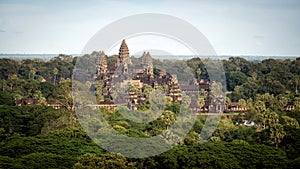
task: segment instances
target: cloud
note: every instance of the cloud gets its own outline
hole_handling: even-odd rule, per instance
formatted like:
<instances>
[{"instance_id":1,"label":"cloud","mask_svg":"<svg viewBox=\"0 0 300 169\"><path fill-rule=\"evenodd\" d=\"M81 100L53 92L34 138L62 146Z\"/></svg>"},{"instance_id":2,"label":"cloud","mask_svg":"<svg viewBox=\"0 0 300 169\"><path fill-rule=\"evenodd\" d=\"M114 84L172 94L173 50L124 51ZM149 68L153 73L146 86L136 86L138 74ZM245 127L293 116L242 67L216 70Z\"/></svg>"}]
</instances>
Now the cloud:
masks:
<instances>
[{"instance_id":1,"label":"cloud","mask_svg":"<svg viewBox=\"0 0 300 169\"><path fill-rule=\"evenodd\" d=\"M0 29L0 33L7 32L4 30Z\"/></svg>"}]
</instances>

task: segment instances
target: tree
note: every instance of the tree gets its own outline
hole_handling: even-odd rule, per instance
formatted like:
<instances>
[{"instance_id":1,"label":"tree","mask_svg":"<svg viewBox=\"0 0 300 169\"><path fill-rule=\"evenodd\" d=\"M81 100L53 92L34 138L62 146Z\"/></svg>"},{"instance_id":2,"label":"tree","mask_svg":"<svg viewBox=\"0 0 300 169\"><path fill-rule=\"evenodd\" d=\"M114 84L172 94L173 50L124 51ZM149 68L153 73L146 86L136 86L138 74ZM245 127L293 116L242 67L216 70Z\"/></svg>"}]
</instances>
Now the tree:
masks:
<instances>
[{"instance_id":1,"label":"tree","mask_svg":"<svg viewBox=\"0 0 300 169\"><path fill-rule=\"evenodd\" d=\"M239 99L238 104L241 108L245 109L247 105L246 101L243 99Z\"/></svg>"},{"instance_id":2,"label":"tree","mask_svg":"<svg viewBox=\"0 0 300 169\"><path fill-rule=\"evenodd\" d=\"M232 139L231 137L233 132L238 128L233 124L232 120L226 117L222 117L222 118L219 123L217 128L213 134L213 136L217 136L218 137L222 140L223 140L227 141Z\"/></svg>"},{"instance_id":3,"label":"tree","mask_svg":"<svg viewBox=\"0 0 300 169\"><path fill-rule=\"evenodd\" d=\"M195 144L199 142L199 134L197 132L193 131L192 131L185 137L184 142L185 145L190 145Z\"/></svg>"},{"instance_id":4,"label":"tree","mask_svg":"<svg viewBox=\"0 0 300 169\"><path fill-rule=\"evenodd\" d=\"M260 100L259 100L254 103L254 107L256 111L257 115L258 114L265 112L267 110L264 102Z\"/></svg>"},{"instance_id":5,"label":"tree","mask_svg":"<svg viewBox=\"0 0 300 169\"><path fill-rule=\"evenodd\" d=\"M153 90L151 86L147 84L145 84L144 83L143 88L144 97L148 99L150 95L150 94L152 91Z\"/></svg>"},{"instance_id":6,"label":"tree","mask_svg":"<svg viewBox=\"0 0 300 169\"><path fill-rule=\"evenodd\" d=\"M31 68L29 72L29 79L30 79L34 80L36 72L36 69L35 68Z\"/></svg>"},{"instance_id":7,"label":"tree","mask_svg":"<svg viewBox=\"0 0 300 169\"><path fill-rule=\"evenodd\" d=\"M53 76L54 74L53 80L54 78L54 83L53 83L55 86L57 78L58 70L59 69L55 68L53 70Z\"/></svg>"},{"instance_id":8,"label":"tree","mask_svg":"<svg viewBox=\"0 0 300 169\"><path fill-rule=\"evenodd\" d=\"M294 128L299 128L299 124L297 120L294 118L287 116L283 116L281 117L283 120L283 124L284 126L288 126Z\"/></svg>"},{"instance_id":9,"label":"tree","mask_svg":"<svg viewBox=\"0 0 300 169\"><path fill-rule=\"evenodd\" d=\"M279 145L286 134L286 132L284 130L283 126L280 124L275 124L274 126L270 128L270 133L271 131L270 136L271 140L276 146L277 149Z\"/></svg>"},{"instance_id":10,"label":"tree","mask_svg":"<svg viewBox=\"0 0 300 169\"><path fill-rule=\"evenodd\" d=\"M161 119L163 123L166 127L168 130L169 125L170 127L171 125L175 120L176 119L175 115L172 111L166 110L165 110L160 118L161 118Z\"/></svg>"},{"instance_id":11,"label":"tree","mask_svg":"<svg viewBox=\"0 0 300 169\"><path fill-rule=\"evenodd\" d=\"M39 90L38 90L34 93L33 98L38 99L38 104L41 105L47 105L46 98L42 96L42 92Z\"/></svg>"},{"instance_id":12,"label":"tree","mask_svg":"<svg viewBox=\"0 0 300 169\"><path fill-rule=\"evenodd\" d=\"M279 123L279 117L277 113L275 112L271 112L268 110L259 114L258 115L258 119L261 124L263 129L268 128L272 128L275 124Z\"/></svg>"},{"instance_id":13,"label":"tree","mask_svg":"<svg viewBox=\"0 0 300 169\"><path fill-rule=\"evenodd\" d=\"M8 82L10 88L10 92L13 92L15 88L15 87L19 86L20 82L20 80L17 75L18 74L12 74L14 75L9 75L8 78L7 82Z\"/></svg>"},{"instance_id":14,"label":"tree","mask_svg":"<svg viewBox=\"0 0 300 169\"><path fill-rule=\"evenodd\" d=\"M272 127L278 123L279 123L279 117L277 113L275 112L269 112L271 113L267 113L267 121L268 127L272 128Z\"/></svg>"},{"instance_id":15,"label":"tree","mask_svg":"<svg viewBox=\"0 0 300 169\"><path fill-rule=\"evenodd\" d=\"M276 98L278 101L278 108L276 108L282 111L284 111L284 108L285 106L288 102L288 98L282 95L278 95Z\"/></svg>"},{"instance_id":16,"label":"tree","mask_svg":"<svg viewBox=\"0 0 300 169\"><path fill-rule=\"evenodd\" d=\"M0 58L0 78L1 80L5 80L7 79L9 75L18 74L18 70L20 69L20 62L16 60L5 58Z\"/></svg>"},{"instance_id":17,"label":"tree","mask_svg":"<svg viewBox=\"0 0 300 169\"><path fill-rule=\"evenodd\" d=\"M58 87L54 89L52 96L50 98L51 101L56 102L58 101L62 103L64 107L65 107L69 110L73 109L72 89L72 84L71 79L67 78L69 79L62 79Z\"/></svg>"}]
</instances>

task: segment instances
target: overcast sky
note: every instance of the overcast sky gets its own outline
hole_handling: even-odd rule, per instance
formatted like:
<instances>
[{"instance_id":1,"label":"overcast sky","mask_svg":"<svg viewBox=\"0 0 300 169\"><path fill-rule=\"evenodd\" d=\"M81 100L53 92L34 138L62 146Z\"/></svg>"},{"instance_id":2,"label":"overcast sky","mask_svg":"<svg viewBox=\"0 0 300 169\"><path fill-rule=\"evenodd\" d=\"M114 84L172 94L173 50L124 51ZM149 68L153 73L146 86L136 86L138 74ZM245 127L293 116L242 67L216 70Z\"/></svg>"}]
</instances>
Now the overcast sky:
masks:
<instances>
[{"instance_id":1,"label":"overcast sky","mask_svg":"<svg viewBox=\"0 0 300 169\"><path fill-rule=\"evenodd\" d=\"M29 1L0 0L0 53L60 53L71 54L80 53L84 46L91 37L104 26L123 17L143 13L157 13L168 14L183 19L187 21L199 29L209 40L219 55L277 55L300 56L300 0L220 0L168 1L140 1L136 0L130 1L123 1L75 0L63 1L57 0L41 1L27 0ZM190 54L179 47L174 49L173 53L182 54ZM139 48L138 43L132 43L130 47ZM160 46L164 46L162 40Z\"/></svg>"}]
</instances>

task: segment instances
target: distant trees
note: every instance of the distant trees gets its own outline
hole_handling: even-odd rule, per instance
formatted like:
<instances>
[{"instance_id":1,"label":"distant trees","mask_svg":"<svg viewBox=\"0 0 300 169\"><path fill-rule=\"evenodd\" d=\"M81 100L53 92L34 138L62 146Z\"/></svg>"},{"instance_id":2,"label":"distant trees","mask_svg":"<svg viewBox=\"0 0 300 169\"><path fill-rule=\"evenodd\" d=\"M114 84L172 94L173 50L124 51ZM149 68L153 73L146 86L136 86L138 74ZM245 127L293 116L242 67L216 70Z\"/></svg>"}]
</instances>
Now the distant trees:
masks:
<instances>
[{"instance_id":1,"label":"distant trees","mask_svg":"<svg viewBox=\"0 0 300 169\"><path fill-rule=\"evenodd\" d=\"M0 78L1 80L6 79L11 75L16 74L18 74L18 72L20 68L21 64L18 61L6 58L0 58Z\"/></svg>"},{"instance_id":2,"label":"distant trees","mask_svg":"<svg viewBox=\"0 0 300 169\"><path fill-rule=\"evenodd\" d=\"M299 68L295 65L299 66L300 61L299 59L293 60L284 60L266 59L261 62L257 63L253 63L244 59L238 57L236 58L231 58L223 61L223 66L225 71L227 83L227 90L232 91L232 93L228 95L234 102L241 98L245 99L253 98L258 94L270 93L272 96L272 93L275 97L288 91L291 93L288 97L292 98L294 94L297 94L297 88L299 88L299 72Z\"/></svg>"}]
</instances>

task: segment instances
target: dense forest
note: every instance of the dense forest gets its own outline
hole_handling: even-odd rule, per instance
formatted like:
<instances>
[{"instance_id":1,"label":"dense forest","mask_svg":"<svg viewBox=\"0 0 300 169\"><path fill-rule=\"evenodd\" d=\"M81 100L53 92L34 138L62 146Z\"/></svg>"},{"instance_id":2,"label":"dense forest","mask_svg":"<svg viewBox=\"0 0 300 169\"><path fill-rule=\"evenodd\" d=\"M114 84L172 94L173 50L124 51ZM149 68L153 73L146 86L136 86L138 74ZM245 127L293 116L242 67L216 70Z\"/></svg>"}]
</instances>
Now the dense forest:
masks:
<instances>
[{"instance_id":1,"label":"dense forest","mask_svg":"<svg viewBox=\"0 0 300 169\"><path fill-rule=\"evenodd\" d=\"M286 59L282 60L269 59L258 62L251 62L239 57L234 57L222 61L226 77L227 93L226 102L237 102L241 105L247 107L247 111L230 118L223 114L217 128L207 142L203 143L200 138L200 133L206 121L206 116L198 116L192 129L185 138L170 150L159 155L143 159L127 158L121 155L108 152L97 145L93 141L82 128L73 109L72 91L72 83L71 78L77 58L67 55L60 55L47 61L40 59L29 59L17 60L1 58L0 63L0 168L151 168L296 168L300 166L300 130L299 126L300 116L300 95L299 90L300 84L300 58L293 60ZM163 115L151 123L136 123L125 118L114 109L101 109L105 118L114 129L125 135L133 137L149 137L160 133L171 125L175 121L180 108L178 103L167 102ZM192 74L199 79L209 79L205 65L197 58L177 62L185 62ZM177 74L178 78L185 79L180 71L186 71L180 63L172 62L163 66L170 72ZM17 106L16 101L23 98L30 98L38 100L36 104ZM251 127L242 125L244 119L255 122L256 125ZM59 110L46 105L56 102L60 102L62 106ZM294 107L291 111L285 111L284 106L288 103L293 103ZM108 64L114 63L116 56L108 57ZM163 65L163 61L154 59L154 64ZM169 136L168 141L175 141Z\"/></svg>"}]
</instances>

